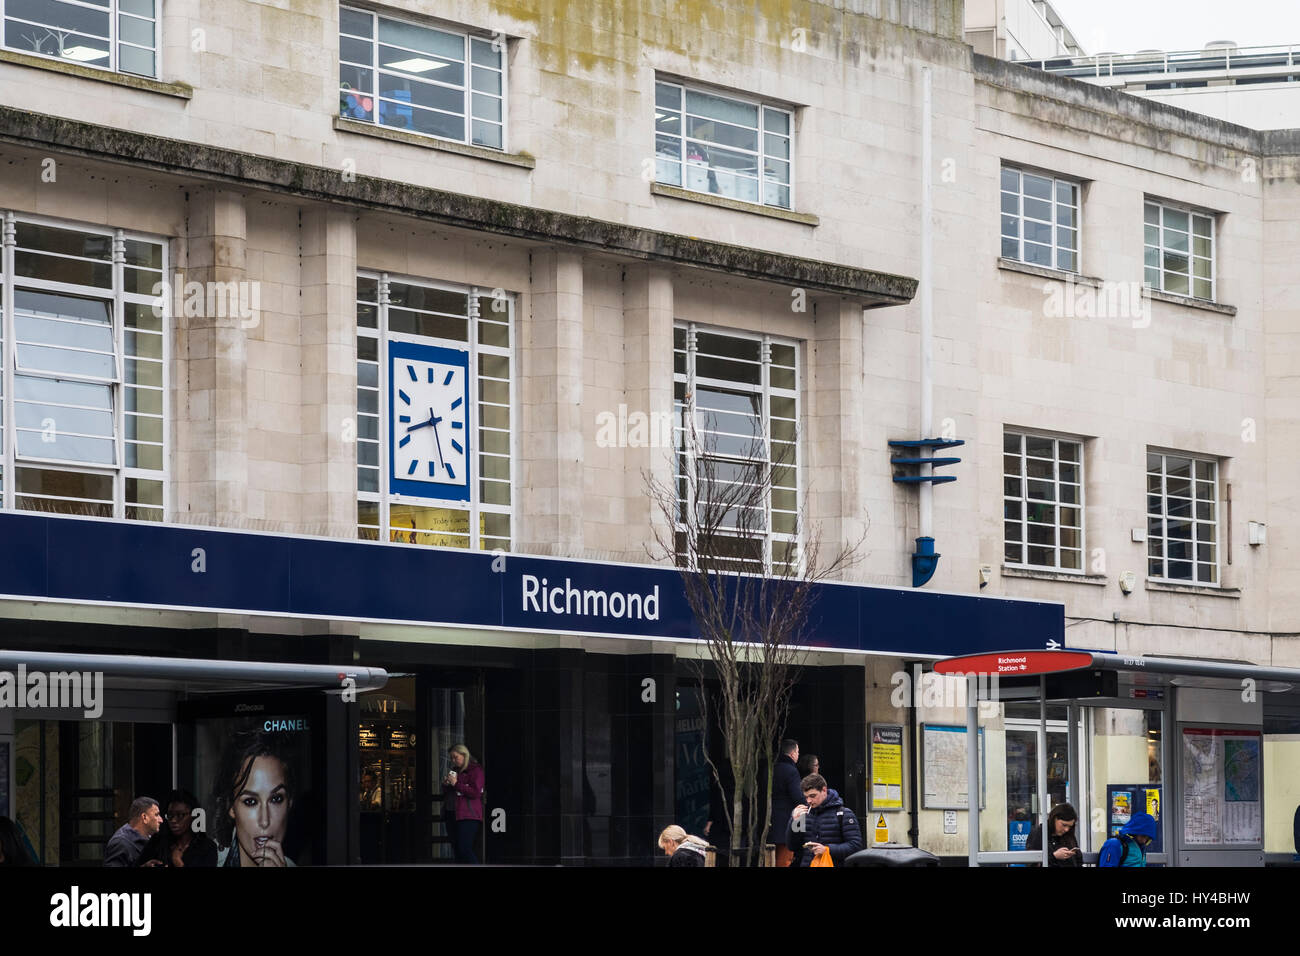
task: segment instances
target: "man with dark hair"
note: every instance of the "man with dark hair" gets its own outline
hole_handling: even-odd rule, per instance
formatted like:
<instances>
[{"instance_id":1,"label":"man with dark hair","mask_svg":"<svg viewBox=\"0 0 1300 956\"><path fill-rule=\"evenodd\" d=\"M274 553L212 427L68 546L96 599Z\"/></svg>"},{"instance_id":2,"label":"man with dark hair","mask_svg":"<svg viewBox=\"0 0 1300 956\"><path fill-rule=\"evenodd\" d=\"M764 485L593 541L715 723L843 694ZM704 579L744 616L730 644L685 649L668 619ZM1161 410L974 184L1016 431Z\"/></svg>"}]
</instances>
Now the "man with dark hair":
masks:
<instances>
[{"instance_id":1,"label":"man with dark hair","mask_svg":"<svg viewBox=\"0 0 1300 956\"><path fill-rule=\"evenodd\" d=\"M800 785L806 800L805 804L795 807L787 834L787 846L798 855L798 867L810 866L814 858L824 852L829 852L835 866L841 865L848 856L864 847L860 826L852 810L845 806L837 793L828 789L825 779L818 774L811 774L803 778Z\"/></svg>"},{"instance_id":2,"label":"man with dark hair","mask_svg":"<svg viewBox=\"0 0 1300 956\"><path fill-rule=\"evenodd\" d=\"M793 864L794 853L786 844L786 835L794 808L803 802L797 763L800 755L798 742L792 739L783 739L780 745L780 753L773 768L771 800L771 819L770 840L777 844L775 866L787 867Z\"/></svg>"},{"instance_id":3,"label":"man with dark hair","mask_svg":"<svg viewBox=\"0 0 1300 956\"><path fill-rule=\"evenodd\" d=\"M145 845L161 828L162 818L157 800L146 796L140 796L133 801L129 810L128 821L112 835L105 847L103 865L107 867L135 867Z\"/></svg>"}]
</instances>

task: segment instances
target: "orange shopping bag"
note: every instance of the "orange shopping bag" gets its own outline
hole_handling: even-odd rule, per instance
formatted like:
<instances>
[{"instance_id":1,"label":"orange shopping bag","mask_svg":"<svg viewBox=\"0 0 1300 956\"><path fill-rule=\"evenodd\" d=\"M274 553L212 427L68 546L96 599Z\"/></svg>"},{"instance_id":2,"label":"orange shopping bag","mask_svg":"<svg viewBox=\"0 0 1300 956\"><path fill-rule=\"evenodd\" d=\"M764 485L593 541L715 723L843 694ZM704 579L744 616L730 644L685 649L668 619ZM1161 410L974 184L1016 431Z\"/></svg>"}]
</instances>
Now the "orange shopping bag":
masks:
<instances>
[{"instance_id":1,"label":"orange shopping bag","mask_svg":"<svg viewBox=\"0 0 1300 956\"><path fill-rule=\"evenodd\" d=\"M824 849L816 855L811 863L811 867L834 867L831 855L828 849Z\"/></svg>"}]
</instances>

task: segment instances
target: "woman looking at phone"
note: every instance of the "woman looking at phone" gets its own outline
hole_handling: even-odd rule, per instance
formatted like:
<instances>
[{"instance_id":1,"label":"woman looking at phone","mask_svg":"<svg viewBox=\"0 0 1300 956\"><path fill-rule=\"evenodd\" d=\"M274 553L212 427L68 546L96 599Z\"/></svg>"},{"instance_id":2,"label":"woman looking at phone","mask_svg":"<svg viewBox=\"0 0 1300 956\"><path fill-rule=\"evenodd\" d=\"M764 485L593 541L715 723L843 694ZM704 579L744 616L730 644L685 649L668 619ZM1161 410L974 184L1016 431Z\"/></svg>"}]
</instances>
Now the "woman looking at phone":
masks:
<instances>
[{"instance_id":1,"label":"woman looking at phone","mask_svg":"<svg viewBox=\"0 0 1300 956\"><path fill-rule=\"evenodd\" d=\"M1053 808L1049 814L1047 824L1049 834L1048 843L1049 867L1082 867L1082 856L1075 833L1078 816L1074 808L1068 804L1060 804ZM1026 843L1026 850L1042 852L1043 828L1041 824L1031 831ZM1029 865L1042 865L1037 862Z\"/></svg>"}]
</instances>

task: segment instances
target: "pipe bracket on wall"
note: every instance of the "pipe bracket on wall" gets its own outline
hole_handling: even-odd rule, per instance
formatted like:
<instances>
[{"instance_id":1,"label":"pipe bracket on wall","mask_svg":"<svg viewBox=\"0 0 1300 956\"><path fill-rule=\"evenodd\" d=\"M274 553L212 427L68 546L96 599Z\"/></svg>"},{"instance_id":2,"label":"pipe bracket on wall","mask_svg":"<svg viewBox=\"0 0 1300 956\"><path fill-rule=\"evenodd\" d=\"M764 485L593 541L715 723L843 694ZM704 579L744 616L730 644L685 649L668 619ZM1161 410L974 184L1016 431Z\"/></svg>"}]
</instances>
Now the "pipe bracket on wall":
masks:
<instances>
[{"instance_id":1,"label":"pipe bracket on wall","mask_svg":"<svg viewBox=\"0 0 1300 956\"><path fill-rule=\"evenodd\" d=\"M893 481L897 483L922 485L927 483L931 486L956 481L956 475L933 475L933 468L956 464L962 460L958 457L936 456L932 453L940 449L958 447L964 444L963 440L935 438L915 440L892 440L888 442L889 446L902 452L891 456L890 462L894 469ZM934 538L926 535L916 538L916 549L911 558L913 588L923 586L933 577L941 555L934 550Z\"/></svg>"}]
</instances>

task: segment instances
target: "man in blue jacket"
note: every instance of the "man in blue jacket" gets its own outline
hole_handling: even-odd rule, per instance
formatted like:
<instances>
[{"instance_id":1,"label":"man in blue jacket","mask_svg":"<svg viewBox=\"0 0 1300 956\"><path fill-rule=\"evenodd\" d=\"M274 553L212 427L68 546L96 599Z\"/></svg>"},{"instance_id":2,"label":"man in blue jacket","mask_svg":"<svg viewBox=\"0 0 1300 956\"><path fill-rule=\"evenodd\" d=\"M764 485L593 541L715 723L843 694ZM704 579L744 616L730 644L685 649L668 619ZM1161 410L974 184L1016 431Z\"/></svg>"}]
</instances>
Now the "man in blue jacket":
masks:
<instances>
[{"instance_id":1,"label":"man in blue jacket","mask_svg":"<svg viewBox=\"0 0 1300 956\"><path fill-rule=\"evenodd\" d=\"M797 763L800 755L798 741L786 739L781 742L779 755L773 769L771 800L771 824L770 835L773 842L777 844L775 866L787 867L793 864L794 852L786 845L785 840L793 810L804 802Z\"/></svg>"},{"instance_id":2,"label":"man in blue jacket","mask_svg":"<svg viewBox=\"0 0 1300 956\"><path fill-rule=\"evenodd\" d=\"M863 848L863 839L858 821L852 810L845 806L836 791L828 791L825 779L820 774L809 774L800 783L806 802L794 809L787 834L787 845L798 857L798 867L810 866L814 857L824 851L829 852L833 863L839 867L849 855Z\"/></svg>"},{"instance_id":3,"label":"man in blue jacket","mask_svg":"<svg viewBox=\"0 0 1300 956\"><path fill-rule=\"evenodd\" d=\"M1118 836L1111 838L1104 843L1099 854L1098 867L1146 867L1146 846L1157 836L1157 824L1154 818L1146 813L1137 813L1132 815L1130 822L1120 829Z\"/></svg>"}]
</instances>

